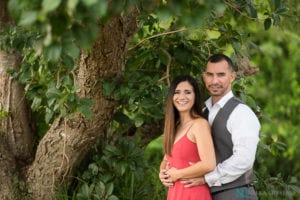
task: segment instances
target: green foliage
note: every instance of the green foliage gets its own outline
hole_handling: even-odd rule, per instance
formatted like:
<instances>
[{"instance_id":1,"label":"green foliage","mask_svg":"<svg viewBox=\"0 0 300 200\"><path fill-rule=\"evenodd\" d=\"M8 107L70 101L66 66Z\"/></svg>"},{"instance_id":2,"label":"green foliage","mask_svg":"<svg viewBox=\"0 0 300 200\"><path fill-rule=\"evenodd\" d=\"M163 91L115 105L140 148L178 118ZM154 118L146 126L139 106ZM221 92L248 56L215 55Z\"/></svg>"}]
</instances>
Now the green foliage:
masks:
<instances>
[{"instance_id":1,"label":"green foliage","mask_svg":"<svg viewBox=\"0 0 300 200\"><path fill-rule=\"evenodd\" d=\"M123 132L127 130L125 126L128 128L132 126L139 127L143 125L146 122L152 121L156 123L163 119L164 112L164 100L166 96L167 90L166 85L162 84L157 74L150 72L140 70L130 73L126 73L124 79L121 84L117 87L113 82L109 81L104 81L103 83L104 91L105 95L112 95L115 100L120 101L120 105L116 108L114 120L122 126L120 128Z\"/></svg>"},{"instance_id":2,"label":"green foliage","mask_svg":"<svg viewBox=\"0 0 300 200\"><path fill-rule=\"evenodd\" d=\"M76 94L76 90L80 88L74 84L74 64L79 54L79 48L72 42L72 38L66 37L63 42L64 50L58 42L53 42L48 48L44 49L44 54L41 54L41 41L42 33L37 33L34 29L30 31L20 27L8 26L1 34L2 40L0 48L6 51L11 52L17 49L23 56L23 61L19 71L8 71L13 77L18 79L25 86L26 96L31 102L31 109L44 118L46 124L52 121L56 115L72 117L75 112L79 112L90 119L93 115L90 109L93 104L90 100L83 98L79 98Z\"/></svg>"},{"instance_id":3,"label":"green foliage","mask_svg":"<svg viewBox=\"0 0 300 200\"><path fill-rule=\"evenodd\" d=\"M129 46L124 79L119 83L109 80L102 80L105 97L116 99L117 104L111 130L112 134L123 135L127 133L134 127L137 133L144 124L159 124L163 119L165 98L169 82L177 74L189 74L195 77L201 82L201 74L207 58L211 53L223 52L234 57L255 55L262 52L256 60L262 68L264 75L258 78L260 84L256 85L252 79L242 77L234 84L234 92L252 107L263 121L268 117L264 113L271 114L272 123L264 125L263 130L266 136L261 142L256 169L258 180L256 186L262 199L283 198L292 199L291 192L300 193L295 183L299 178L299 165L296 158L300 151L296 147L299 142L297 136L299 116L295 114L299 112L299 69L293 63L299 63L299 42L291 43L279 38L277 45L268 42L271 35L263 35L263 28L271 32L275 25L296 28L298 19L297 4L292 1L275 0L271 1L249 1L245 0L219 1L182 1L172 0L168 1L102 0L42 0L9 0L9 8L11 15L17 22L19 26L9 27L1 33L0 48L8 52L18 51L24 56L20 71L9 71L11 75L19 80L26 88L26 96L31 102L31 107L39 117L45 119L45 123L38 122L43 129L58 115L72 117L75 112L80 112L88 117L93 117L90 108L93 104L90 100L80 98L76 95L77 87L74 81L75 65L82 49L89 51L98 34L100 24L105 23L110 16L129 10L132 4L137 5L142 12L139 21L141 27ZM144 199L146 195L152 199L163 199L165 192L157 179L159 158L148 157L157 161L154 168L149 166L142 156L143 149L134 142L121 139L115 143L99 147L92 161L79 177L80 177L71 199L106 199L118 197L120 199ZM281 162L282 155L290 170L286 170ZM291 96L279 95L279 91L288 92ZM270 104L263 99L268 98L275 102ZM298 37L292 35L293 41L299 41ZM7 113L3 112L0 116L4 117ZM286 102L290 107L285 106L282 102ZM279 57L285 57L284 62ZM276 67L279 62L282 67ZM60 198L70 198L66 195ZM251 94L255 94L255 99Z\"/></svg>"},{"instance_id":4,"label":"green foliage","mask_svg":"<svg viewBox=\"0 0 300 200\"><path fill-rule=\"evenodd\" d=\"M300 112L299 91L300 78L299 77L299 53L298 46L300 43L300 37L288 31L274 30L277 32L276 35L266 32L256 38L256 42L261 44L261 52L254 57L255 62L259 64L261 69L251 91L256 93L256 100L263 109L263 112L268 116L264 120L262 131L265 134L261 141L265 143L264 151L259 152L257 167L259 170L259 180L260 186L266 188L262 199L270 199L271 197L281 199L296 199L299 195L299 190L300 168L298 160L300 152L297 147L300 141L298 137L299 127L298 123L300 119L298 113Z\"/></svg>"},{"instance_id":5,"label":"green foliage","mask_svg":"<svg viewBox=\"0 0 300 200\"><path fill-rule=\"evenodd\" d=\"M15 175L12 179L12 191L14 195L15 200L30 200L31 198L31 194L29 193L25 182L20 179L21 178Z\"/></svg>"},{"instance_id":6,"label":"green foliage","mask_svg":"<svg viewBox=\"0 0 300 200\"><path fill-rule=\"evenodd\" d=\"M0 123L1 121L1 120L9 115L9 113L3 109L1 109L0 112Z\"/></svg>"},{"instance_id":7,"label":"green foliage","mask_svg":"<svg viewBox=\"0 0 300 200\"><path fill-rule=\"evenodd\" d=\"M242 12L244 17L236 19L236 23L232 23L232 12L225 12L221 19L219 13L213 13L209 18L209 22L207 25L211 31L203 32L203 29L198 30L190 29L169 34L161 35L176 27L177 19L168 19L168 15L164 15L164 22L158 20L160 15L145 16L142 29L138 33L134 39L135 45L129 52L125 78L123 83L119 86L113 85L107 86L107 90L109 94L123 94L130 94L129 97L115 95L115 99L120 100L120 112L127 113L122 109L131 106L135 107L126 114L136 111L137 107L132 105L136 101L125 100L136 94L139 90L134 80L141 80L141 83L146 82L152 78L152 83L164 84L167 89L169 79L178 74L184 74L188 73L199 78L206 59L209 54L213 52L223 52L232 53L232 57L255 54L259 52L259 48L255 45L251 27L256 25L254 18L264 19L263 15L254 10L260 11L257 6L253 4L244 6L239 6L239 12ZM282 154L286 148L281 138L277 140L266 141L263 137L259 147L257 163L255 167L255 171L257 178L257 182L255 186L261 199L271 199L275 198L284 199L291 199L300 192L297 184L298 177L291 175L285 178L277 169L274 173L270 173L271 166L277 166L282 158ZM240 77L235 83L233 88L236 95L249 104L263 122L268 118L261 108L265 105L256 101L256 92L249 92L249 88L257 88L254 78ZM277 1L277 5L273 7L269 7L270 12L265 20L271 20L267 28L263 26L260 28L270 29L272 20L277 20L273 25L279 25L280 15L288 11L284 3ZM160 74L163 83L157 81L156 74ZM147 157L159 161L159 157L151 158L152 154L148 152ZM243 23L247 18L252 20L253 24ZM132 81L136 89L132 90L128 86ZM234 15L238 15L234 6L231 5L228 7L234 9ZM142 78L150 73L145 82ZM281 6L283 13L277 11ZM151 83L147 89L151 90ZM275 162L269 160L274 158ZM159 180L156 184L160 185ZM144 113L150 112L145 110ZM294 147L297 145L290 145Z\"/></svg>"},{"instance_id":8,"label":"green foliage","mask_svg":"<svg viewBox=\"0 0 300 200\"><path fill-rule=\"evenodd\" d=\"M111 144L104 145L103 147L99 146L96 148L97 154L92 154L94 155L91 161L81 175L79 174L77 185L72 191L72 197L76 196L75 200L86 199L94 200L99 199L107 199L111 200L118 199L147 199L147 197L152 198L154 189L157 191L157 180L158 182L157 169L152 168L154 166L149 166L148 162L144 159L144 150L138 146L137 141L133 141L128 139L123 139L121 138ZM157 198L161 197L161 193L156 194ZM160 190L164 187L160 186Z\"/></svg>"},{"instance_id":9,"label":"green foliage","mask_svg":"<svg viewBox=\"0 0 300 200\"><path fill-rule=\"evenodd\" d=\"M298 179L295 174L289 173L288 176L282 174L290 170L286 169L284 171L277 169L273 170L272 166L277 166L280 168L281 163L288 163L289 161L281 155L286 151L286 144L279 141L274 141L270 136L262 135L260 145L258 151L256 166L256 174L257 180L255 186L258 191L258 194L261 200L274 199L287 199L291 200L295 198L300 192L300 188L298 184ZM286 167L286 164L283 165Z\"/></svg>"},{"instance_id":10,"label":"green foliage","mask_svg":"<svg viewBox=\"0 0 300 200\"><path fill-rule=\"evenodd\" d=\"M74 82L73 71L62 68L57 67L57 65L52 63L46 62L43 59L37 60L31 52L27 56L27 62L23 62L20 70L18 73L18 78L21 83L25 85L26 93L27 98L31 101L31 109L36 112L40 112L44 113L45 117L45 122L48 123L53 119L53 117L58 115L63 116L67 116L72 117L73 113L76 111L80 112L91 119L92 115L90 108L93 104L90 100L84 98L80 98L76 95L76 91L78 88Z\"/></svg>"},{"instance_id":11,"label":"green foliage","mask_svg":"<svg viewBox=\"0 0 300 200\"><path fill-rule=\"evenodd\" d=\"M8 51L17 50L23 55L23 61L19 72L10 72L25 86L26 92L26 97L30 100L32 110L36 112L45 119L45 124L49 123L57 116L67 116L72 118L75 112L81 113L90 119L93 115L90 109L93 104L90 100L83 98L79 98L75 92L79 89L74 82L75 66L80 53L80 49L89 49L96 38L98 34L98 19L107 15L107 1L79 1L75 0L63 1L59 0L51 1L47 0L39 1L28 1L10 0L8 7L10 13L18 22L19 26L9 27L1 33L1 49Z\"/></svg>"},{"instance_id":12,"label":"green foliage","mask_svg":"<svg viewBox=\"0 0 300 200\"><path fill-rule=\"evenodd\" d=\"M88 200L86 199L95 200L118 200L118 198L114 195L112 195L113 189L113 185L112 183L108 183L106 186L103 182L99 181L98 183L89 185L85 183L81 186L76 196L76 200Z\"/></svg>"}]
</instances>

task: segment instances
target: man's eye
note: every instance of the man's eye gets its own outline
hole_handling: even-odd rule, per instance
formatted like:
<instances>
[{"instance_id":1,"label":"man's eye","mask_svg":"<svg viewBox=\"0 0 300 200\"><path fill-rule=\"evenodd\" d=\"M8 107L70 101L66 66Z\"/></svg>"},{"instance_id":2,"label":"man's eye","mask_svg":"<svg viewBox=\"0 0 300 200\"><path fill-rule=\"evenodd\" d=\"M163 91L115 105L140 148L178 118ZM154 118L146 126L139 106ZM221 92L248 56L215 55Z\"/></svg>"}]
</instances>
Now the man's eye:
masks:
<instances>
[{"instance_id":1,"label":"man's eye","mask_svg":"<svg viewBox=\"0 0 300 200\"><path fill-rule=\"evenodd\" d=\"M223 73L220 73L219 72L218 77L223 77L227 74Z\"/></svg>"}]
</instances>

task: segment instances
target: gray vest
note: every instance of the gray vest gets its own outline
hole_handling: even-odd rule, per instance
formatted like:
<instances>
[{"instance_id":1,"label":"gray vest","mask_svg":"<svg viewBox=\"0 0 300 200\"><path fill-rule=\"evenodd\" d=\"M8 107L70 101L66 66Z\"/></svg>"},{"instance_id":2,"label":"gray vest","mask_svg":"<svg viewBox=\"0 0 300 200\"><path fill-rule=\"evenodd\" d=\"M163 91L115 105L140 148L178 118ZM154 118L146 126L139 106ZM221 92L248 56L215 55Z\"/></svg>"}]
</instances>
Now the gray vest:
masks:
<instances>
[{"instance_id":1,"label":"gray vest","mask_svg":"<svg viewBox=\"0 0 300 200\"><path fill-rule=\"evenodd\" d=\"M216 159L217 163L220 163L229 158L233 153L233 145L231 137L231 135L227 129L226 127L227 121L231 113L238 104L242 103L241 101L234 97L233 97L225 104L223 108L220 109L215 118L212 125L212 132L215 149ZM214 186L210 188L211 192L215 192L228 189L234 188L245 185L250 184L253 182L253 170L251 169L237 179L232 182L225 184L221 186Z\"/></svg>"}]
</instances>

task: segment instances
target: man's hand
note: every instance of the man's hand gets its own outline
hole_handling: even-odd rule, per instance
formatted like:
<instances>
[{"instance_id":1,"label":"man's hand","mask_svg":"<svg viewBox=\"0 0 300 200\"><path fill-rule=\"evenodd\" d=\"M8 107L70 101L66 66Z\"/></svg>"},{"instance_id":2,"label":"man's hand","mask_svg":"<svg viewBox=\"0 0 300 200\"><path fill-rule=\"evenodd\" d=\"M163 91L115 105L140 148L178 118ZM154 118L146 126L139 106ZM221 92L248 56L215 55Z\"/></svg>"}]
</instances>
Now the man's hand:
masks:
<instances>
[{"instance_id":1,"label":"man's hand","mask_svg":"<svg viewBox=\"0 0 300 200\"><path fill-rule=\"evenodd\" d=\"M173 186L174 184L172 180L170 179L168 174L167 173L168 170L167 169L164 169L160 170L159 176L160 180L164 186L169 187Z\"/></svg>"},{"instance_id":2,"label":"man's hand","mask_svg":"<svg viewBox=\"0 0 300 200\"><path fill-rule=\"evenodd\" d=\"M196 186L202 185L206 183L204 177L197 177L195 178L183 179L180 181L184 186L184 187L188 188Z\"/></svg>"}]
</instances>

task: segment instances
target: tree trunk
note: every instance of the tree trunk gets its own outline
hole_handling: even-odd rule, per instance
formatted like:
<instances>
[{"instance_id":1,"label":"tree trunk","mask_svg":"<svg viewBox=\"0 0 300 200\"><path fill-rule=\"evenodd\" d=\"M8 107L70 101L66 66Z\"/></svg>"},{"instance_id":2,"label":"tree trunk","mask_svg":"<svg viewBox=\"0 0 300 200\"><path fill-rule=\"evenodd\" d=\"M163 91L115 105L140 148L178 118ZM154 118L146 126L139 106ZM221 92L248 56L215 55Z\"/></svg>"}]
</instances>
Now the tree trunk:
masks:
<instances>
[{"instance_id":1,"label":"tree trunk","mask_svg":"<svg viewBox=\"0 0 300 200\"><path fill-rule=\"evenodd\" d=\"M104 132L112 118L115 102L111 99L103 97L100 78L111 79L117 79L122 77L124 71L126 50L128 41L133 35L137 29L137 20L138 12L135 10L127 15L117 16L112 18L104 25L100 25L99 37L94 45L91 53L82 52L81 58L79 63L76 82L80 87L79 96L90 98L94 103L93 111L94 115L93 119L89 120L78 114L72 120L65 118L59 118L54 121L49 130L39 143L33 163L28 169L27 174L28 191L32 194L33 199L44 200L55 199L55 192L58 186L69 178L68 177L84 157L90 146L96 142L96 138L100 137Z\"/></svg>"},{"instance_id":2,"label":"tree trunk","mask_svg":"<svg viewBox=\"0 0 300 200\"><path fill-rule=\"evenodd\" d=\"M0 141L0 199L16 199L16 195L13 195L16 189L18 180L21 173L18 169L22 169L25 165L29 163L33 155L34 139L30 119L30 111L28 108L24 95L24 89L13 77L9 75L8 71L14 71L18 70L20 62L20 55L14 52L8 53L0 50L0 113L1 111L0 120L1 124ZM9 24L13 23L10 19L7 12L7 0L0 1L0 30L2 30Z\"/></svg>"},{"instance_id":3,"label":"tree trunk","mask_svg":"<svg viewBox=\"0 0 300 200\"><path fill-rule=\"evenodd\" d=\"M8 70L17 70L21 60L19 54L0 51L0 120L1 124L0 141L0 200L25 199L46 200L55 199L57 188L63 183L67 184L73 169L75 169L82 160L89 149L105 131L112 117L115 103L112 99L103 97L102 92L101 78L116 80L122 78L125 67L125 57L128 42L137 30L137 21L138 11L134 9L132 12L113 17L107 21L105 25L100 25L99 36L94 45L91 53L82 52L78 67L76 74L76 83L81 87L77 94L81 97L90 98L94 103L93 111L94 115L93 119L88 120L78 113L72 120L65 118L58 118L54 120L46 134L35 148L34 122L25 100L24 89L9 75ZM7 4L8 0L0 0L0 30L10 23L7 11ZM26 183L26 187L23 187L22 183Z\"/></svg>"}]
</instances>

